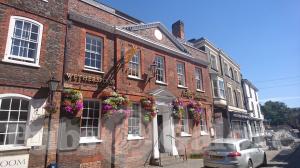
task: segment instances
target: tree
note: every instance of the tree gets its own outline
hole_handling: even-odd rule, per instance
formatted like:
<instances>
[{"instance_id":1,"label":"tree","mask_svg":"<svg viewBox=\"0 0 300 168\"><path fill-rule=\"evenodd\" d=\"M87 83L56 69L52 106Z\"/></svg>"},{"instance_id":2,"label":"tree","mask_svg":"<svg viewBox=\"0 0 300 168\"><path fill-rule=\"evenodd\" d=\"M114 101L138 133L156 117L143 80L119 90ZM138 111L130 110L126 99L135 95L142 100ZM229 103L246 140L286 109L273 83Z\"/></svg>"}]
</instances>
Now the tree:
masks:
<instances>
[{"instance_id":1,"label":"tree","mask_svg":"<svg viewBox=\"0 0 300 168\"><path fill-rule=\"evenodd\" d=\"M263 115L264 113L265 119L269 120L271 125L273 126L278 125L288 124L288 119L289 109L285 103L281 102L278 102L268 101L263 105L262 104L261 108Z\"/></svg>"}]
</instances>

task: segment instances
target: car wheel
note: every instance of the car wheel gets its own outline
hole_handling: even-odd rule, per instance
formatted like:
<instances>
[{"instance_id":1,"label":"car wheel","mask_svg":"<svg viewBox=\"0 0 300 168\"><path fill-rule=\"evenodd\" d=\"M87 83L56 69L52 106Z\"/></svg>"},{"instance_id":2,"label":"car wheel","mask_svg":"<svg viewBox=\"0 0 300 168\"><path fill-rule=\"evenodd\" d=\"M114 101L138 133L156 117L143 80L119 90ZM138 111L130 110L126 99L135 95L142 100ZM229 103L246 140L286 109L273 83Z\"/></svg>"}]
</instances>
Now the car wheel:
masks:
<instances>
[{"instance_id":1,"label":"car wheel","mask_svg":"<svg viewBox=\"0 0 300 168\"><path fill-rule=\"evenodd\" d=\"M262 165L263 166L267 166L267 158L265 153L264 155L264 159Z\"/></svg>"},{"instance_id":2,"label":"car wheel","mask_svg":"<svg viewBox=\"0 0 300 168\"><path fill-rule=\"evenodd\" d=\"M250 159L248 162L248 168L254 168L253 165L252 161Z\"/></svg>"}]
</instances>

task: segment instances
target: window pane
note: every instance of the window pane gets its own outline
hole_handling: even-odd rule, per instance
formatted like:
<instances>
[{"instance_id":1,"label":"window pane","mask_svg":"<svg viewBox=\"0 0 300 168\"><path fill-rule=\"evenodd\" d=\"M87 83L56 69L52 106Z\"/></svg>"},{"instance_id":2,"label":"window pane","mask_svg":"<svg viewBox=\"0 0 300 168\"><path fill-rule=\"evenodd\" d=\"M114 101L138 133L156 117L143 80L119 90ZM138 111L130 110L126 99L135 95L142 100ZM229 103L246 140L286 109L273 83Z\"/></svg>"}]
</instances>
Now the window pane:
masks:
<instances>
[{"instance_id":1,"label":"window pane","mask_svg":"<svg viewBox=\"0 0 300 168\"><path fill-rule=\"evenodd\" d=\"M16 144L24 144L25 142L25 134L23 133L18 133L16 137Z\"/></svg>"},{"instance_id":2,"label":"window pane","mask_svg":"<svg viewBox=\"0 0 300 168\"><path fill-rule=\"evenodd\" d=\"M81 128L81 137L86 137L86 128Z\"/></svg>"},{"instance_id":3,"label":"window pane","mask_svg":"<svg viewBox=\"0 0 300 168\"><path fill-rule=\"evenodd\" d=\"M1 105L1 109L8 110L10 109L10 105L11 99L2 99Z\"/></svg>"},{"instance_id":4,"label":"window pane","mask_svg":"<svg viewBox=\"0 0 300 168\"><path fill-rule=\"evenodd\" d=\"M7 145L16 143L15 142L15 138L16 134L15 133L13 134L7 134L5 145L6 144Z\"/></svg>"},{"instance_id":5,"label":"window pane","mask_svg":"<svg viewBox=\"0 0 300 168\"><path fill-rule=\"evenodd\" d=\"M8 131L6 132L11 133L15 133L16 132L17 124L8 124Z\"/></svg>"},{"instance_id":6,"label":"window pane","mask_svg":"<svg viewBox=\"0 0 300 168\"><path fill-rule=\"evenodd\" d=\"M19 121L27 121L27 118L28 112L20 112L20 116Z\"/></svg>"},{"instance_id":7,"label":"window pane","mask_svg":"<svg viewBox=\"0 0 300 168\"><path fill-rule=\"evenodd\" d=\"M22 100L21 105L21 110L28 110L29 102L30 101Z\"/></svg>"},{"instance_id":8,"label":"window pane","mask_svg":"<svg viewBox=\"0 0 300 168\"><path fill-rule=\"evenodd\" d=\"M7 132L6 131L6 124L4 123L0 123L0 134L3 133Z\"/></svg>"},{"instance_id":9,"label":"window pane","mask_svg":"<svg viewBox=\"0 0 300 168\"><path fill-rule=\"evenodd\" d=\"M19 112L17 111L11 111L10 114L10 116L9 120L12 121L18 121Z\"/></svg>"},{"instance_id":10,"label":"window pane","mask_svg":"<svg viewBox=\"0 0 300 168\"><path fill-rule=\"evenodd\" d=\"M0 134L0 145L3 145L4 143L5 134Z\"/></svg>"},{"instance_id":11,"label":"window pane","mask_svg":"<svg viewBox=\"0 0 300 168\"><path fill-rule=\"evenodd\" d=\"M12 99L11 108L11 110L19 110L20 104L20 99Z\"/></svg>"},{"instance_id":12,"label":"window pane","mask_svg":"<svg viewBox=\"0 0 300 168\"><path fill-rule=\"evenodd\" d=\"M8 117L9 111L0 111L0 121L8 121Z\"/></svg>"}]
</instances>

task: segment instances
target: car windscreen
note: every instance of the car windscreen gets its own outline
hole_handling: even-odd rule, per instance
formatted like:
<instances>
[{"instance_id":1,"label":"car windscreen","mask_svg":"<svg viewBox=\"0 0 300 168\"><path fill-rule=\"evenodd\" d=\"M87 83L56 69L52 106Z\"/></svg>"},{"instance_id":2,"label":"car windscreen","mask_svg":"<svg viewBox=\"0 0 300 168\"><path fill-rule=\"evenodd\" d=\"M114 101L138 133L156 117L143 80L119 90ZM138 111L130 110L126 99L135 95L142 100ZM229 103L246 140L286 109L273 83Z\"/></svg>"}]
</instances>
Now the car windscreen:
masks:
<instances>
[{"instance_id":1,"label":"car windscreen","mask_svg":"<svg viewBox=\"0 0 300 168\"><path fill-rule=\"evenodd\" d=\"M233 144L225 143L211 143L208 148L209 150L214 151L222 151L227 152L236 151L236 149L234 145Z\"/></svg>"}]
</instances>

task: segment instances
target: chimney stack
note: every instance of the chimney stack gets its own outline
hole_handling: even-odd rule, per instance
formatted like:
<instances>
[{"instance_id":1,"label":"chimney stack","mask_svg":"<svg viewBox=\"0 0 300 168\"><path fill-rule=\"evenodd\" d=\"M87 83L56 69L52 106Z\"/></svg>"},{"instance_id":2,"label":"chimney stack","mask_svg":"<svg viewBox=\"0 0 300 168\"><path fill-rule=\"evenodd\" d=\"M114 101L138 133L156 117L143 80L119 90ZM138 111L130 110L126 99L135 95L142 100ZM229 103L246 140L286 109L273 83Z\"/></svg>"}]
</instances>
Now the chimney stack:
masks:
<instances>
[{"instance_id":1,"label":"chimney stack","mask_svg":"<svg viewBox=\"0 0 300 168\"><path fill-rule=\"evenodd\" d=\"M184 25L183 21L179 20L178 21L172 24L172 32L175 37L182 39L184 39Z\"/></svg>"}]
</instances>

